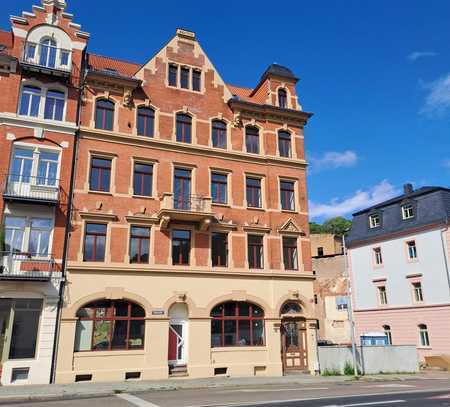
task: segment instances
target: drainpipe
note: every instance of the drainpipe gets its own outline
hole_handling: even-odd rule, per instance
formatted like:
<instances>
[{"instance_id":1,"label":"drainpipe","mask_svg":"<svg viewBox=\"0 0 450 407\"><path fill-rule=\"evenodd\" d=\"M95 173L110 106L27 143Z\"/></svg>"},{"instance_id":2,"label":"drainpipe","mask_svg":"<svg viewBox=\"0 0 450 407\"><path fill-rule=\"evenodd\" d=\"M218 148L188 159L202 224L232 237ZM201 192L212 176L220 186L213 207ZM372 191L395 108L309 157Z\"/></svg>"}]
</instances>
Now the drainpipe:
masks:
<instances>
[{"instance_id":1,"label":"drainpipe","mask_svg":"<svg viewBox=\"0 0 450 407\"><path fill-rule=\"evenodd\" d=\"M78 154L79 136L80 132L79 130L81 118L81 111L82 95L84 88L86 57L86 50L83 50L80 67L80 78L78 86L79 93L78 95L76 115L76 124L77 128L74 135L74 143L72 160L70 184L69 188L67 212L65 231L61 272L62 276L60 282L55 331L53 343L53 347L50 377L50 383L54 383L55 381L59 339L61 323L61 315L64 302L64 296L66 281L66 267L68 252L68 247L70 236L70 230L72 222L72 206L75 180L76 166Z\"/></svg>"},{"instance_id":2,"label":"drainpipe","mask_svg":"<svg viewBox=\"0 0 450 407\"><path fill-rule=\"evenodd\" d=\"M450 278L448 260L448 250L449 250L448 246L446 251L446 243L444 237L444 233L448 232L448 218L446 222L447 226L443 229L440 230L440 234L442 247L444 260L444 264L446 272L447 279L449 287L449 292L450 290Z\"/></svg>"}]
</instances>

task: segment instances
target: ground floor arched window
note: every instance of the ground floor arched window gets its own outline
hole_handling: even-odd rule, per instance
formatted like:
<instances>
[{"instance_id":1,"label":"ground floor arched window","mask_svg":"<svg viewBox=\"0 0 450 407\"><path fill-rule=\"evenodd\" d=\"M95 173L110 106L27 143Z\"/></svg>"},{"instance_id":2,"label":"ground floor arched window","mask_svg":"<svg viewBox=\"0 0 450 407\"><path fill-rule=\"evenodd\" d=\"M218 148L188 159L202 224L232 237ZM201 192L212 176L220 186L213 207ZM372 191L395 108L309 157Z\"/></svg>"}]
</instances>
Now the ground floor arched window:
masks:
<instances>
[{"instance_id":1,"label":"ground floor arched window","mask_svg":"<svg viewBox=\"0 0 450 407\"><path fill-rule=\"evenodd\" d=\"M211 347L234 346L260 346L264 345L264 313L261 307L248 302L229 301L220 304L214 307L211 312L212 321L211 322Z\"/></svg>"},{"instance_id":2,"label":"ground floor arched window","mask_svg":"<svg viewBox=\"0 0 450 407\"><path fill-rule=\"evenodd\" d=\"M89 303L78 310L77 315L78 319L76 328L75 347L75 351L91 351L141 349L144 347L145 326L145 311L140 305L124 300L100 300Z\"/></svg>"}]
</instances>

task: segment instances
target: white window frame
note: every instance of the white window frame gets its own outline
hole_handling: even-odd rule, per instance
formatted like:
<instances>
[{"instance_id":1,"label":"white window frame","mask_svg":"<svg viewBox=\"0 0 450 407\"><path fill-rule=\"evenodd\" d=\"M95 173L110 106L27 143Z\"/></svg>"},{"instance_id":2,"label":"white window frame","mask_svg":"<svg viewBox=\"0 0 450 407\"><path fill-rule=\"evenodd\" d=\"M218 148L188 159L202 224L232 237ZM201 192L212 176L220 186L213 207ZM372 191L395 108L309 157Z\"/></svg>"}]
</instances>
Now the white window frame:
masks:
<instances>
[{"instance_id":1,"label":"white window frame","mask_svg":"<svg viewBox=\"0 0 450 407\"><path fill-rule=\"evenodd\" d=\"M381 219L380 214L376 213L374 214L369 215L369 225L371 229L374 228L380 227L381 225Z\"/></svg>"},{"instance_id":2,"label":"white window frame","mask_svg":"<svg viewBox=\"0 0 450 407\"><path fill-rule=\"evenodd\" d=\"M411 219L415 217L414 211L414 207L411 203L407 203L407 204L402 205L401 209L402 211L402 219L405 220Z\"/></svg>"},{"instance_id":3,"label":"white window frame","mask_svg":"<svg viewBox=\"0 0 450 407\"><path fill-rule=\"evenodd\" d=\"M377 287L379 299L379 304L382 305L387 305L388 303L387 294L387 290L385 285L381 285Z\"/></svg>"}]
</instances>

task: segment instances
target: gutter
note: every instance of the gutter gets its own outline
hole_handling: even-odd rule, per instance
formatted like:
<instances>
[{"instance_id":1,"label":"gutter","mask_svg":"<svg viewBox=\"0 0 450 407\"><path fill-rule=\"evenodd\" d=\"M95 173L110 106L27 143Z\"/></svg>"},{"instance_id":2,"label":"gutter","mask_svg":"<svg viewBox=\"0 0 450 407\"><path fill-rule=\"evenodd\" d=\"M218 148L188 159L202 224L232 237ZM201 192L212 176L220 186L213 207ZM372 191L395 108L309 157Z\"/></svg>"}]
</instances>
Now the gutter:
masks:
<instances>
[{"instance_id":1,"label":"gutter","mask_svg":"<svg viewBox=\"0 0 450 407\"><path fill-rule=\"evenodd\" d=\"M60 282L55 331L54 336L52 357L50 375L50 383L55 383L56 368L61 321L61 315L64 302L64 297L66 281L66 267L68 254L68 250L72 220L72 205L74 192L75 182L76 166L78 154L78 149L80 133L82 97L85 79L86 53L84 49L81 61L80 79L78 86L79 91L78 96L76 116L76 129L74 135L74 142L72 160L70 184L68 198L67 212L64 241L62 264L62 277Z\"/></svg>"}]
</instances>

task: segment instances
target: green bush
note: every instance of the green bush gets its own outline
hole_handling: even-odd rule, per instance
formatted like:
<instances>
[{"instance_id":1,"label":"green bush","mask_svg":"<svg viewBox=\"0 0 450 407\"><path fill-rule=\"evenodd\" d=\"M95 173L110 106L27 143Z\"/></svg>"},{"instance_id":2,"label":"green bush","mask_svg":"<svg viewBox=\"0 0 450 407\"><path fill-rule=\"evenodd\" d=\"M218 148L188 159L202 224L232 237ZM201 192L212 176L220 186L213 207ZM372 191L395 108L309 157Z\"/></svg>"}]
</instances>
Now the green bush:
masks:
<instances>
[{"instance_id":1,"label":"green bush","mask_svg":"<svg viewBox=\"0 0 450 407\"><path fill-rule=\"evenodd\" d=\"M321 373L322 376L340 376L341 374L341 373L338 369L334 368L332 369L324 369Z\"/></svg>"}]
</instances>

